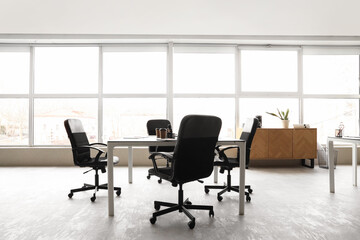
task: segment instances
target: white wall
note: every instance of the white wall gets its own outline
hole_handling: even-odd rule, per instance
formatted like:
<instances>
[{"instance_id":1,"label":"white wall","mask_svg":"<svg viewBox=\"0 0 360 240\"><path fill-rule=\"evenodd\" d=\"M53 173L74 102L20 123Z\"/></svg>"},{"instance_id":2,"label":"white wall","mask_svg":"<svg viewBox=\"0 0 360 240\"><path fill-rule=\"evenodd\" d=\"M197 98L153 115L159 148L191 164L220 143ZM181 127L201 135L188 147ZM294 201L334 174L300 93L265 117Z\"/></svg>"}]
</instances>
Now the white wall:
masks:
<instances>
[{"instance_id":1,"label":"white wall","mask_svg":"<svg viewBox=\"0 0 360 240\"><path fill-rule=\"evenodd\" d=\"M5 148L7 149L0 148L0 167L5 166L74 166L71 149L70 147L46 148L30 148L26 147L24 148ZM258 166L262 167L267 166L286 166L295 165L300 166L300 160L251 160L251 166ZM147 148L134 148L133 156L134 160L134 166L152 166L152 162L148 158L149 154ZM338 148L338 165L351 165L352 157L351 147L342 147ZM115 148L114 155L118 156L120 160L119 166L127 166L128 153L127 148ZM360 149L358 149L358 164L360 164Z\"/></svg>"},{"instance_id":2,"label":"white wall","mask_svg":"<svg viewBox=\"0 0 360 240\"><path fill-rule=\"evenodd\" d=\"M0 34L18 33L33 34L191 34L200 35L204 34L211 35L293 35L360 36L360 0L354 0L221 0L0 0Z\"/></svg>"}]
</instances>

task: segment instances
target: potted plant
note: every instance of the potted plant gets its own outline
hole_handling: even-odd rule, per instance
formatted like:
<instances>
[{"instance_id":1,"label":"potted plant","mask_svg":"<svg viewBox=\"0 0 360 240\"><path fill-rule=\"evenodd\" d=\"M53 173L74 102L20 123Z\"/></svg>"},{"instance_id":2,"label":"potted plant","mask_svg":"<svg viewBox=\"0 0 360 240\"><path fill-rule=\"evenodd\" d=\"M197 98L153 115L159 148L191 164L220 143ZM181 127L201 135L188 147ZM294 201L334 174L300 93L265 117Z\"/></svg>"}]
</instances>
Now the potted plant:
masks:
<instances>
[{"instance_id":1,"label":"potted plant","mask_svg":"<svg viewBox=\"0 0 360 240\"><path fill-rule=\"evenodd\" d=\"M286 112L282 111L278 111L280 110L278 109L277 108L278 114L267 112L266 113L279 118L282 122L283 128L288 128L289 126L289 119L288 117L289 113L289 109L286 110Z\"/></svg>"}]
</instances>

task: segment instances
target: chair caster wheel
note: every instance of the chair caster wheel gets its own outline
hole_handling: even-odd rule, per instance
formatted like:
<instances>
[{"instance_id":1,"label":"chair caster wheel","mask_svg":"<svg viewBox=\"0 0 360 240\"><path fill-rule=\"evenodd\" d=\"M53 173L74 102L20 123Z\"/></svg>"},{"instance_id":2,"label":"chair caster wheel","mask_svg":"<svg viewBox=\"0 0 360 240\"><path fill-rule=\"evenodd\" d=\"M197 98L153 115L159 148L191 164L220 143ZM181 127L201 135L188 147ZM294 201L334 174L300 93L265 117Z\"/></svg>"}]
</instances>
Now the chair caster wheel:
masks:
<instances>
[{"instance_id":1,"label":"chair caster wheel","mask_svg":"<svg viewBox=\"0 0 360 240\"><path fill-rule=\"evenodd\" d=\"M90 198L91 202L94 202L96 199L96 197L94 193L93 197Z\"/></svg>"},{"instance_id":2,"label":"chair caster wheel","mask_svg":"<svg viewBox=\"0 0 360 240\"><path fill-rule=\"evenodd\" d=\"M217 200L220 201L224 200L223 199L223 197L221 196L217 196Z\"/></svg>"},{"instance_id":3,"label":"chair caster wheel","mask_svg":"<svg viewBox=\"0 0 360 240\"><path fill-rule=\"evenodd\" d=\"M248 191L250 194L253 192L253 189L249 188Z\"/></svg>"},{"instance_id":4,"label":"chair caster wheel","mask_svg":"<svg viewBox=\"0 0 360 240\"><path fill-rule=\"evenodd\" d=\"M158 204L154 204L155 211L156 210L160 210L160 205Z\"/></svg>"},{"instance_id":5,"label":"chair caster wheel","mask_svg":"<svg viewBox=\"0 0 360 240\"><path fill-rule=\"evenodd\" d=\"M119 196L120 196L121 192L121 189L120 189L116 191L116 195Z\"/></svg>"},{"instance_id":6,"label":"chair caster wheel","mask_svg":"<svg viewBox=\"0 0 360 240\"><path fill-rule=\"evenodd\" d=\"M69 198L72 198L73 197L73 193L71 191L68 195Z\"/></svg>"},{"instance_id":7,"label":"chair caster wheel","mask_svg":"<svg viewBox=\"0 0 360 240\"><path fill-rule=\"evenodd\" d=\"M156 220L157 220L156 217L152 217L151 219L150 217L150 222L151 224L155 224Z\"/></svg>"},{"instance_id":8,"label":"chair caster wheel","mask_svg":"<svg viewBox=\"0 0 360 240\"><path fill-rule=\"evenodd\" d=\"M184 201L184 205L192 205L192 202L187 199Z\"/></svg>"},{"instance_id":9,"label":"chair caster wheel","mask_svg":"<svg viewBox=\"0 0 360 240\"><path fill-rule=\"evenodd\" d=\"M209 212L209 217L214 217L214 212L215 211L211 210Z\"/></svg>"},{"instance_id":10,"label":"chair caster wheel","mask_svg":"<svg viewBox=\"0 0 360 240\"><path fill-rule=\"evenodd\" d=\"M251 197L250 196L246 196L246 202L250 202L251 201Z\"/></svg>"},{"instance_id":11,"label":"chair caster wheel","mask_svg":"<svg viewBox=\"0 0 360 240\"><path fill-rule=\"evenodd\" d=\"M209 193L209 189L205 187L204 190L207 195Z\"/></svg>"},{"instance_id":12,"label":"chair caster wheel","mask_svg":"<svg viewBox=\"0 0 360 240\"><path fill-rule=\"evenodd\" d=\"M150 179L150 175L149 176L148 174L147 179Z\"/></svg>"},{"instance_id":13,"label":"chair caster wheel","mask_svg":"<svg viewBox=\"0 0 360 240\"><path fill-rule=\"evenodd\" d=\"M162 183L162 179L159 179L158 182L160 185Z\"/></svg>"},{"instance_id":14,"label":"chair caster wheel","mask_svg":"<svg viewBox=\"0 0 360 240\"><path fill-rule=\"evenodd\" d=\"M195 220L190 221L188 222L188 226L191 230L192 229L195 227Z\"/></svg>"}]
</instances>

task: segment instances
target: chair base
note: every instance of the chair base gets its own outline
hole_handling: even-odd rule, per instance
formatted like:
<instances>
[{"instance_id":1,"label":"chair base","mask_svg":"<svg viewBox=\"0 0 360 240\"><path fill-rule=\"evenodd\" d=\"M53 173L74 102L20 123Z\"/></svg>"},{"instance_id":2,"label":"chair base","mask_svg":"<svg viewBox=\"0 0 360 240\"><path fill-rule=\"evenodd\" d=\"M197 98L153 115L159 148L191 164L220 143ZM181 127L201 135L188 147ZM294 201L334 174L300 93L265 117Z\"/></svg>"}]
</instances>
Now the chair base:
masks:
<instances>
[{"instance_id":1,"label":"chair base","mask_svg":"<svg viewBox=\"0 0 360 240\"><path fill-rule=\"evenodd\" d=\"M147 179L150 179L152 175L154 175L156 174L150 173L150 169L147 176ZM162 178L159 178L158 181L159 184L162 183Z\"/></svg>"},{"instance_id":2,"label":"chair base","mask_svg":"<svg viewBox=\"0 0 360 240\"><path fill-rule=\"evenodd\" d=\"M159 210L161 206L169 207L167 208L153 213L152 218L150 218L150 223L155 224L157 217L168 213L176 211L183 212L190 220L188 223L189 228L192 229L195 227L195 217L187 210L191 209L204 210L208 210L209 212L209 217L214 216L213 206L205 205L193 205L187 198L184 202L183 199L183 194L182 185L179 185L178 198L178 203L172 203L166 202L154 201L154 209Z\"/></svg>"},{"instance_id":3,"label":"chair base","mask_svg":"<svg viewBox=\"0 0 360 240\"><path fill-rule=\"evenodd\" d=\"M83 187L74 189L71 189L69 194L68 195L69 198L72 198L74 193L77 192L87 191L90 190L94 190L93 196L90 199L93 203L96 199L96 192L100 189L108 190L108 184L101 184L100 186L99 182L98 169L95 169L96 172L95 177L95 185L84 183ZM116 191L116 195L119 196L120 196L121 192L121 188L119 187L114 187L114 191Z\"/></svg>"},{"instance_id":4,"label":"chair base","mask_svg":"<svg viewBox=\"0 0 360 240\"><path fill-rule=\"evenodd\" d=\"M225 186L213 185L208 185L204 186L204 189L205 193L209 193L209 189L222 189L221 191L217 193L217 197L218 201L222 201L223 197L222 196L220 196L226 192L236 191L235 192L239 193L239 186L232 186L231 183L231 179L230 170L227 176L227 183ZM247 188L248 192L245 192L246 200L248 202L252 201L251 200L250 194L254 191L252 190L250 185L246 185L245 188L246 190Z\"/></svg>"}]
</instances>

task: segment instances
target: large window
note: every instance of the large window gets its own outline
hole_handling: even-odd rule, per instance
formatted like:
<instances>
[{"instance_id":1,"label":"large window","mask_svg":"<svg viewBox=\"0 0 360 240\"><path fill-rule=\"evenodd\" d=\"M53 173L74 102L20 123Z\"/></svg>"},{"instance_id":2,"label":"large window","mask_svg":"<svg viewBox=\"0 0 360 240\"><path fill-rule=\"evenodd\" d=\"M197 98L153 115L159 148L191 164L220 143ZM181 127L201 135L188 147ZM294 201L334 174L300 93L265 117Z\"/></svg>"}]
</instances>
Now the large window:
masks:
<instances>
[{"instance_id":1,"label":"large window","mask_svg":"<svg viewBox=\"0 0 360 240\"><path fill-rule=\"evenodd\" d=\"M337 129L341 122L345 125L344 134L352 136L359 135L359 55L360 51L358 49L344 48L305 48L303 59L304 104L303 111L304 122L308 123L312 126L317 128L318 141L324 143L327 136L334 136L336 127Z\"/></svg>"},{"instance_id":2,"label":"large window","mask_svg":"<svg viewBox=\"0 0 360 240\"><path fill-rule=\"evenodd\" d=\"M29 89L30 62L30 53L29 48L15 48L17 49L1 48L0 46L0 94L21 94L28 93Z\"/></svg>"},{"instance_id":3,"label":"large window","mask_svg":"<svg viewBox=\"0 0 360 240\"><path fill-rule=\"evenodd\" d=\"M103 77L104 81L104 93L123 93L127 94L136 93L166 93L166 60L167 62L166 48L164 47L151 48L147 47L128 47L126 48L104 48L103 61L103 65L104 73Z\"/></svg>"},{"instance_id":4,"label":"large window","mask_svg":"<svg viewBox=\"0 0 360 240\"><path fill-rule=\"evenodd\" d=\"M344 124L344 135L351 136L355 136L359 135L359 99L304 99L304 122L309 123L312 127L317 128L317 134L319 142L325 143L327 136L335 136L335 129L339 126L341 122Z\"/></svg>"},{"instance_id":5,"label":"large window","mask_svg":"<svg viewBox=\"0 0 360 240\"><path fill-rule=\"evenodd\" d=\"M311 94L359 94L359 55L304 55L304 93Z\"/></svg>"},{"instance_id":6,"label":"large window","mask_svg":"<svg viewBox=\"0 0 360 240\"><path fill-rule=\"evenodd\" d=\"M177 131L179 127L181 120L185 115L192 114L197 114L214 115L220 117L222 120L222 126L220 134L221 137L227 137L231 138L235 136L235 113L234 109L235 105L234 99L222 98L175 98L174 101L174 130Z\"/></svg>"},{"instance_id":7,"label":"large window","mask_svg":"<svg viewBox=\"0 0 360 240\"><path fill-rule=\"evenodd\" d=\"M2 98L0 101L0 145L27 145L29 138L29 113L29 103L27 99L8 99Z\"/></svg>"},{"instance_id":8,"label":"large window","mask_svg":"<svg viewBox=\"0 0 360 240\"><path fill-rule=\"evenodd\" d=\"M35 47L35 93L97 93L98 83L98 77L99 59L98 55L99 51L97 47Z\"/></svg>"},{"instance_id":9,"label":"large window","mask_svg":"<svg viewBox=\"0 0 360 240\"><path fill-rule=\"evenodd\" d=\"M162 119L166 118L166 99L156 98L111 98L109 99L104 99L104 133L103 139L106 141L110 139L115 139L121 137L142 136L146 136L147 134L146 124L149 119Z\"/></svg>"},{"instance_id":10,"label":"large window","mask_svg":"<svg viewBox=\"0 0 360 240\"><path fill-rule=\"evenodd\" d=\"M279 119L266 113L266 112L270 112L277 113L277 108L281 111L286 111L286 109L289 109L289 113L290 127L295 123L295 124L299 123L299 103L298 99L292 98L241 98L239 106L240 116L240 124L245 123L246 118L253 117L257 115L262 115L262 126L265 128L282 128L281 122Z\"/></svg>"},{"instance_id":11,"label":"large window","mask_svg":"<svg viewBox=\"0 0 360 240\"><path fill-rule=\"evenodd\" d=\"M121 137L147 136L146 123L149 119L166 118L171 121L175 132L177 132L182 118L189 114L201 114L216 115L222 119L222 128L219 137L238 137L246 118L262 115L263 127L276 128L281 127L280 120L265 113L289 109L290 127L296 123L308 123L312 127L317 128L318 142L325 143L327 136L334 136L334 132L341 122L345 125L345 135L359 135L360 86L359 81L360 50L352 47L336 47L244 46L212 44L138 44L54 45L14 46L0 47L0 146L57 146L70 145L63 124L65 119L76 118L81 119L90 142L100 142Z\"/></svg>"},{"instance_id":12,"label":"large window","mask_svg":"<svg viewBox=\"0 0 360 240\"><path fill-rule=\"evenodd\" d=\"M258 92L296 92L297 90L298 74L297 51L281 50L241 50L241 73L242 89L243 91Z\"/></svg>"},{"instance_id":13,"label":"large window","mask_svg":"<svg viewBox=\"0 0 360 240\"><path fill-rule=\"evenodd\" d=\"M235 93L235 61L234 48L196 47L175 47L174 60L173 70L174 68L174 93L195 93L199 94L218 93Z\"/></svg>"},{"instance_id":14,"label":"large window","mask_svg":"<svg viewBox=\"0 0 360 240\"><path fill-rule=\"evenodd\" d=\"M174 87L173 114L174 130L177 131L182 118L186 115L191 114L202 114L219 116L222 120L222 128L220 134L221 137L235 137L235 94L235 75L236 71L235 60L235 47L216 47L200 46L192 47L179 45L174 47L173 77ZM219 95L224 96L219 99Z\"/></svg>"},{"instance_id":15,"label":"large window","mask_svg":"<svg viewBox=\"0 0 360 240\"><path fill-rule=\"evenodd\" d=\"M34 113L34 140L35 145L68 145L69 141L64 126L64 120L71 118L81 119L90 142L97 142L98 138L98 124L97 118L98 114L97 103L97 99L46 99L40 98L42 99L35 99L34 106L35 106Z\"/></svg>"},{"instance_id":16,"label":"large window","mask_svg":"<svg viewBox=\"0 0 360 240\"><path fill-rule=\"evenodd\" d=\"M0 47L0 145L28 145L29 141L29 101L28 96L29 90L30 68L30 48L26 47L8 48Z\"/></svg>"}]
</instances>

